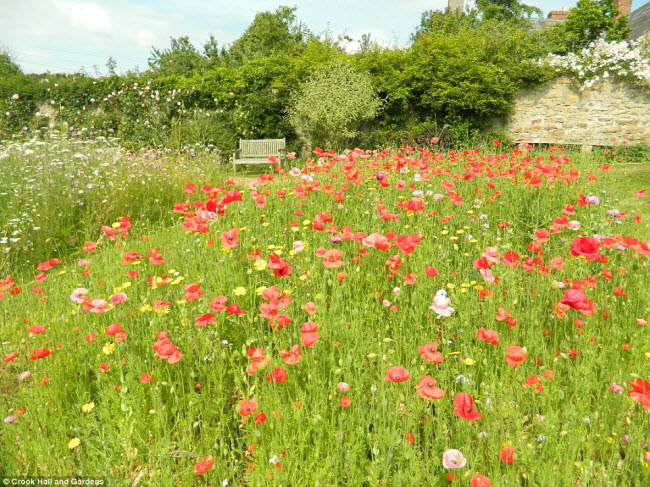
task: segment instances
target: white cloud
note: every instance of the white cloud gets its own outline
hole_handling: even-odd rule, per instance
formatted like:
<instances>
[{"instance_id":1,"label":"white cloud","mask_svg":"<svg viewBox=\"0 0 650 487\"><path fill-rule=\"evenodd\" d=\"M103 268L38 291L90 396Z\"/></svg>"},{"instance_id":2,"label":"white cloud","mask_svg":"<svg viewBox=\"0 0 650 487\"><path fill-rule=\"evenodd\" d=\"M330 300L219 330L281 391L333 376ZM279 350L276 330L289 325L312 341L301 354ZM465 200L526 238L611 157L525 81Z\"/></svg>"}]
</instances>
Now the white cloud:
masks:
<instances>
[{"instance_id":1,"label":"white cloud","mask_svg":"<svg viewBox=\"0 0 650 487\"><path fill-rule=\"evenodd\" d=\"M104 8L94 3L88 2L83 2L56 0L53 4L66 15L72 27L78 27L92 32L103 33L110 32L112 26L109 12Z\"/></svg>"},{"instance_id":2,"label":"white cloud","mask_svg":"<svg viewBox=\"0 0 650 487\"><path fill-rule=\"evenodd\" d=\"M139 30L137 33L137 42L139 46L146 49L150 49L154 43L154 39L155 39L154 35L151 31L147 30Z\"/></svg>"}]
</instances>

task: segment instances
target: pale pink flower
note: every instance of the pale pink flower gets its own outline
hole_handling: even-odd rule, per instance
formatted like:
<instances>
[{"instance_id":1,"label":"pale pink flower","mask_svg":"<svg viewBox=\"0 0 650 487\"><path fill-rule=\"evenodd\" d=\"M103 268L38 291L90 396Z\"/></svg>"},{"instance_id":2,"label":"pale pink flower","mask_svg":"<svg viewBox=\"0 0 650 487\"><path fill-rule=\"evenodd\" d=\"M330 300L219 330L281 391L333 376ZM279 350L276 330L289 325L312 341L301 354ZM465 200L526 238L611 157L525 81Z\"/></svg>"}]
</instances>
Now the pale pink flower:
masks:
<instances>
[{"instance_id":1,"label":"pale pink flower","mask_svg":"<svg viewBox=\"0 0 650 487\"><path fill-rule=\"evenodd\" d=\"M444 469L459 469L465 467L467 462L462 453L459 450L451 449L446 451L443 455L442 461Z\"/></svg>"},{"instance_id":2,"label":"pale pink flower","mask_svg":"<svg viewBox=\"0 0 650 487\"><path fill-rule=\"evenodd\" d=\"M70 296L70 299L74 302L81 304L87 299L88 290L84 288L78 288L74 290Z\"/></svg>"},{"instance_id":3,"label":"pale pink flower","mask_svg":"<svg viewBox=\"0 0 650 487\"><path fill-rule=\"evenodd\" d=\"M348 392L350 389L350 385L344 382L339 382L337 385L338 390L342 392Z\"/></svg>"},{"instance_id":4,"label":"pale pink flower","mask_svg":"<svg viewBox=\"0 0 650 487\"><path fill-rule=\"evenodd\" d=\"M116 305L118 305L128 301L128 297L125 293L121 292L117 292L119 293L114 294L110 299L111 304Z\"/></svg>"},{"instance_id":5,"label":"pale pink flower","mask_svg":"<svg viewBox=\"0 0 650 487\"><path fill-rule=\"evenodd\" d=\"M619 385L615 382L612 382L609 389L612 392L616 394L622 394L625 390L625 388L623 386Z\"/></svg>"}]
</instances>

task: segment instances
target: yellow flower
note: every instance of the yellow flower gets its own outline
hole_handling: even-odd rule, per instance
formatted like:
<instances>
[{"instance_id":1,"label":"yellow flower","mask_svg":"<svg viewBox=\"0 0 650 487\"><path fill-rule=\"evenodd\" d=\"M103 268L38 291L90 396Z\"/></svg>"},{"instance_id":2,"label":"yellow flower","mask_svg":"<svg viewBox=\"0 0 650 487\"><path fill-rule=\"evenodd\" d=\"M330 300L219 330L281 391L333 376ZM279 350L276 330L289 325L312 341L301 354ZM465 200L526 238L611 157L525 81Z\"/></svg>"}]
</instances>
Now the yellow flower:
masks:
<instances>
[{"instance_id":1,"label":"yellow flower","mask_svg":"<svg viewBox=\"0 0 650 487\"><path fill-rule=\"evenodd\" d=\"M116 229L120 227L120 222L116 222L112 224L112 228Z\"/></svg>"},{"instance_id":2,"label":"yellow flower","mask_svg":"<svg viewBox=\"0 0 650 487\"><path fill-rule=\"evenodd\" d=\"M266 286L263 286L256 288L256 294L258 295L262 295L262 294L267 288Z\"/></svg>"},{"instance_id":3,"label":"yellow flower","mask_svg":"<svg viewBox=\"0 0 650 487\"><path fill-rule=\"evenodd\" d=\"M90 403L85 404L81 409L83 413L88 413L92 411L95 407L95 403L94 402L90 402Z\"/></svg>"},{"instance_id":4,"label":"yellow flower","mask_svg":"<svg viewBox=\"0 0 650 487\"><path fill-rule=\"evenodd\" d=\"M170 280L170 285L177 285L182 282L185 278L181 276L180 276L175 279L171 281Z\"/></svg>"},{"instance_id":5,"label":"yellow flower","mask_svg":"<svg viewBox=\"0 0 650 487\"><path fill-rule=\"evenodd\" d=\"M175 304L179 306L183 306L187 301L185 300L178 300L180 301L175 301Z\"/></svg>"},{"instance_id":6,"label":"yellow flower","mask_svg":"<svg viewBox=\"0 0 650 487\"><path fill-rule=\"evenodd\" d=\"M451 290L455 289L456 285L452 283L448 283L446 287Z\"/></svg>"},{"instance_id":7,"label":"yellow flower","mask_svg":"<svg viewBox=\"0 0 650 487\"><path fill-rule=\"evenodd\" d=\"M68 444L68 448L71 450L79 446L81 442L82 441L78 438L74 438L70 440Z\"/></svg>"},{"instance_id":8,"label":"yellow flower","mask_svg":"<svg viewBox=\"0 0 650 487\"><path fill-rule=\"evenodd\" d=\"M126 282L122 284L121 287L123 289L129 288L132 284L131 282Z\"/></svg>"},{"instance_id":9,"label":"yellow flower","mask_svg":"<svg viewBox=\"0 0 650 487\"><path fill-rule=\"evenodd\" d=\"M291 231L295 233L295 232L299 232L301 230L297 227L293 227L292 225L291 230Z\"/></svg>"},{"instance_id":10,"label":"yellow flower","mask_svg":"<svg viewBox=\"0 0 650 487\"><path fill-rule=\"evenodd\" d=\"M102 349L103 353L106 355L110 355L114 352L115 348L116 347L114 343L107 343Z\"/></svg>"},{"instance_id":11,"label":"yellow flower","mask_svg":"<svg viewBox=\"0 0 650 487\"><path fill-rule=\"evenodd\" d=\"M267 222L263 222L265 223L262 223L263 228L264 227L267 227L271 224Z\"/></svg>"},{"instance_id":12,"label":"yellow flower","mask_svg":"<svg viewBox=\"0 0 650 487\"><path fill-rule=\"evenodd\" d=\"M307 279L307 275L303 275L305 274L302 275L298 278L302 281L308 280Z\"/></svg>"},{"instance_id":13,"label":"yellow flower","mask_svg":"<svg viewBox=\"0 0 650 487\"><path fill-rule=\"evenodd\" d=\"M221 252L225 254L228 254L232 252L232 249L228 248L224 246L221 247Z\"/></svg>"},{"instance_id":14,"label":"yellow flower","mask_svg":"<svg viewBox=\"0 0 650 487\"><path fill-rule=\"evenodd\" d=\"M256 271L263 271L265 270L267 266L267 262L261 259L260 260L256 260L254 264L254 267Z\"/></svg>"},{"instance_id":15,"label":"yellow flower","mask_svg":"<svg viewBox=\"0 0 650 487\"><path fill-rule=\"evenodd\" d=\"M302 224L306 226L310 225L311 221L309 220L304 220Z\"/></svg>"},{"instance_id":16,"label":"yellow flower","mask_svg":"<svg viewBox=\"0 0 650 487\"><path fill-rule=\"evenodd\" d=\"M466 358L464 361L465 365L470 366L474 365L474 360L470 358Z\"/></svg>"},{"instance_id":17,"label":"yellow flower","mask_svg":"<svg viewBox=\"0 0 650 487\"><path fill-rule=\"evenodd\" d=\"M247 290L242 286L238 286L233 290L233 294L237 296L243 296L246 294Z\"/></svg>"},{"instance_id":18,"label":"yellow flower","mask_svg":"<svg viewBox=\"0 0 650 487\"><path fill-rule=\"evenodd\" d=\"M443 230L442 232L441 230L441 235L447 235L449 233L448 230Z\"/></svg>"}]
</instances>

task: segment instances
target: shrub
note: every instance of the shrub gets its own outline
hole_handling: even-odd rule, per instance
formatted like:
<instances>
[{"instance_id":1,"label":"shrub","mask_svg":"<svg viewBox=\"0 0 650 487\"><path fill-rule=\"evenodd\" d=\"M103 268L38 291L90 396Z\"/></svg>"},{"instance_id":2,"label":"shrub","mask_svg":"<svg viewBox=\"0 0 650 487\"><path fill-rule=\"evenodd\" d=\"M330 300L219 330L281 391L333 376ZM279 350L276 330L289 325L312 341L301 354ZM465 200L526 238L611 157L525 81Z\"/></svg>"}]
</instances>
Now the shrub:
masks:
<instances>
[{"instance_id":1,"label":"shrub","mask_svg":"<svg viewBox=\"0 0 650 487\"><path fill-rule=\"evenodd\" d=\"M365 73L356 72L349 64L338 63L326 68L311 76L294 99L289 111L289 120L297 132L307 135L312 143L317 143L332 147L340 148L345 144L346 140L356 136L361 123L373 119L379 111L381 102L371 83L370 77Z\"/></svg>"}]
</instances>

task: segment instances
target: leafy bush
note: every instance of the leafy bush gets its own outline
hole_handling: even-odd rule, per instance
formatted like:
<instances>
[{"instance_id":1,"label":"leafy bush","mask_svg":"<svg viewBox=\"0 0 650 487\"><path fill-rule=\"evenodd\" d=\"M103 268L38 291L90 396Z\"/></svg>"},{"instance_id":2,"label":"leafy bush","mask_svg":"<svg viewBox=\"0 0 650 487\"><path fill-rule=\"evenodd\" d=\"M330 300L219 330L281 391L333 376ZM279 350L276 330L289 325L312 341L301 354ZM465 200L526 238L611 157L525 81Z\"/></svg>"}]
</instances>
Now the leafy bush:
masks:
<instances>
[{"instance_id":1,"label":"leafy bush","mask_svg":"<svg viewBox=\"0 0 650 487\"><path fill-rule=\"evenodd\" d=\"M309 78L293 101L289 111L289 119L297 132L307 135L312 143L319 143L331 147L341 148L348 139L357 135L359 126L362 122L373 119L379 111L381 102L371 83L370 77L365 73L356 72L350 65L340 63L321 70Z\"/></svg>"}]
</instances>

